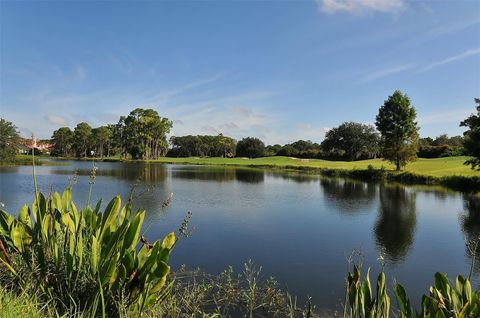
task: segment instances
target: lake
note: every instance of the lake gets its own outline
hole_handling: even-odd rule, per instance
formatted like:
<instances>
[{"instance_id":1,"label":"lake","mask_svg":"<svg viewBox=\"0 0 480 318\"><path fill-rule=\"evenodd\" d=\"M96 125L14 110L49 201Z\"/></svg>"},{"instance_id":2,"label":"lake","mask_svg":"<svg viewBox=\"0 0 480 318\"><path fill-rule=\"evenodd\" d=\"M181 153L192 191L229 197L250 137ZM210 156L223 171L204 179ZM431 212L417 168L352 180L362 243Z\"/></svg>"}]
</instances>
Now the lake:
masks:
<instances>
[{"instance_id":1,"label":"lake","mask_svg":"<svg viewBox=\"0 0 480 318\"><path fill-rule=\"evenodd\" d=\"M229 167L99 162L92 197L93 202L104 197L103 208L114 195L120 194L125 201L129 196L132 186L136 185L134 207L147 210L145 237L151 241L179 228L188 210L193 212L190 224L193 230L191 237L179 241L170 260L174 269L185 263L191 268L199 267L210 273L218 273L231 264L238 271L243 270L243 263L251 259L260 267L264 277L275 276L282 286L301 298L310 295L320 309L337 310L344 297L344 279L348 266L347 257L355 250L360 251L364 268L372 267L374 281L380 267L379 256L383 254L390 287L394 279L402 283L412 298L418 298L433 283L433 274L437 271L446 272L452 279L458 272L468 276L471 261L465 241L480 236L480 203L468 195L436 187L367 183L343 179L334 179L292 171L268 170ZM74 174L78 175L77 184L73 186L74 198L77 206L83 206L86 200L92 162L70 161L64 166L37 166L37 178L41 192L61 191L72 182ZM26 202L31 203L33 196L31 167L0 167L0 200L8 212L15 212ZM175 194L169 206L162 209L162 203L171 193ZM480 266L476 266L474 286L479 287Z\"/></svg>"}]
</instances>

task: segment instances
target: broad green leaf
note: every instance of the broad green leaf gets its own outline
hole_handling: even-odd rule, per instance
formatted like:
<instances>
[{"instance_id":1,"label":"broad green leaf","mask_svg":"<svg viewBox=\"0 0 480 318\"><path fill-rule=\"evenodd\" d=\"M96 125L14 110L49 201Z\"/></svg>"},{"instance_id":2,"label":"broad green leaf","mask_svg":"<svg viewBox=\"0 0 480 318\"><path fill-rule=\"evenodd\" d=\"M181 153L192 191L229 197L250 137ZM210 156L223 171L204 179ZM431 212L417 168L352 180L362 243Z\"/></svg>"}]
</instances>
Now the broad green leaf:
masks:
<instances>
[{"instance_id":1,"label":"broad green leaf","mask_svg":"<svg viewBox=\"0 0 480 318\"><path fill-rule=\"evenodd\" d=\"M143 213L136 214L129 227L124 240L123 248L127 250L134 249L137 244L139 237L140 231L144 220L145 214L145 212L141 212Z\"/></svg>"},{"instance_id":2,"label":"broad green leaf","mask_svg":"<svg viewBox=\"0 0 480 318\"><path fill-rule=\"evenodd\" d=\"M164 285L165 285L167 277L167 274L160 279L158 281L152 288L150 291L151 294L154 295L159 292Z\"/></svg>"},{"instance_id":3,"label":"broad green leaf","mask_svg":"<svg viewBox=\"0 0 480 318\"><path fill-rule=\"evenodd\" d=\"M17 225L13 225L11 229L11 238L14 245L17 250L21 253L23 253L24 250L23 245L23 236L24 232L22 228L21 227Z\"/></svg>"},{"instance_id":4,"label":"broad green leaf","mask_svg":"<svg viewBox=\"0 0 480 318\"><path fill-rule=\"evenodd\" d=\"M13 216L2 210L0 210L0 232L1 234L3 230L5 234L6 233L9 231L11 225L14 221L15 220Z\"/></svg>"},{"instance_id":5,"label":"broad green leaf","mask_svg":"<svg viewBox=\"0 0 480 318\"><path fill-rule=\"evenodd\" d=\"M150 252L146 245L143 245L139 252L138 253L137 257L138 261L138 267L141 268L144 264L145 262L148 258L150 254Z\"/></svg>"},{"instance_id":6,"label":"broad green leaf","mask_svg":"<svg viewBox=\"0 0 480 318\"><path fill-rule=\"evenodd\" d=\"M64 212L62 200L59 193L58 192L54 192L51 197L51 201L50 202L52 210L53 211L56 209L61 212Z\"/></svg>"},{"instance_id":7,"label":"broad green leaf","mask_svg":"<svg viewBox=\"0 0 480 318\"><path fill-rule=\"evenodd\" d=\"M157 266L154 272L155 276L158 278L166 277L169 273L170 272L170 268L165 262L161 261L157 263Z\"/></svg>"},{"instance_id":8,"label":"broad green leaf","mask_svg":"<svg viewBox=\"0 0 480 318\"><path fill-rule=\"evenodd\" d=\"M175 232L171 232L163 239L161 247L164 248L168 249L172 249L176 242L176 239Z\"/></svg>"},{"instance_id":9,"label":"broad green leaf","mask_svg":"<svg viewBox=\"0 0 480 318\"><path fill-rule=\"evenodd\" d=\"M64 213L66 214L62 214L61 219L62 222L68 231L73 234L75 233L75 226L73 221L69 213Z\"/></svg>"},{"instance_id":10,"label":"broad green leaf","mask_svg":"<svg viewBox=\"0 0 480 318\"><path fill-rule=\"evenodd\" d=\"M81 266L83 261L83 235L81 230L79 230L77 234L76 241L77 250L76 251L78 259L78 266Z\"/></svg>"},{"instance_id":11,"label":"broad green leaf","mask_svg":"<svg viewBox=\"0 0 480 318\"><path fill-rule=\"evenodd\" d=\"M467 278L464 285L464 292L466 296L468 302L471 302L472 298L472 291L470 282Z\"/></svg>"},{"instance_id":12,"label":"broad green leaf","mask_svg":"<svg viewBox=\"0 0 480 318\"><path fill-rule=\"evenodd\" d=\"M21 223L25 224L28 228L32 228L32 224L29 213L29 208L26 204L20 209L18 219Z\"/></svg>"},{"instance_id":13,"label":"broad green leaf","mask_svg":"<svg viewBox=\"0 0 480 318\"><path fill-rule=\"evenodd\" d=\"M132 252L127 251L126 252L123 258L122 263L125 267L127 276L131 276L132 273L134 269L135 263L134 257L133 254L135 252L131 251Z\"/></svg>"},{"instance_id":14,"label":"broad green leaf","mask_svg":"<svg viewBox=\"0 0 480 318\"><path fill-rule=\"evenodd\" d=\"M50 233L51 217L51 215L50 214L46 214L44 218L42 223L42 227L41 227L43 239L47 242L51 239L53 239L52 234L54 233Z\"/></svg>"},{"instance_id":15,"label":"broad green leaf","mask_svg":"<svg viewBox=\"0 0 480 318\"><path fill-rule=\"evenodd\" d=\"M63 211L65 212L69 211L71 202L72 202L72 192L70 187L69 187L67 188L66 188L62 195L62 203Z\"/></svg>"},{"instance_id":16,"label":"broad green leaf","mask_svg":"<svg viewBox=\"0 0 480 318\"><path fill-rule=\"evenodd\" d=\"M116 263L116 259L114 258L113 258L106 262L105 262L100 271L100 275L99 275L101 282L102 286L109 282L110 278L112 277L113 273L115 270Z\"/></svg>"},{"instance_id":17,"label":"broad green leaf","mask_svg":"<svg viewBox=\"0 0 480 318\"><path fill-rule=\"evenodd\" d=\"M100 254L98 241L96 237L94 236L92 236L92 242L90 259L90 263L92 270L93 273L97 273L98 271L98 267Z\"/></svg>"},{"instance_id":18,"label":"broad green leaf","mask_svg":"<svg viewBox=\"0 0 480 318\"><path fill-rule=\"evenodd\" d=\"M102 233L107 228L111 229L115 227L117 221L117 217L120 209L121 203L121 201L120 196L116 196L116 197L112 199L106 208L104 212L102 223Z\"/></svg>"}]
</instances>

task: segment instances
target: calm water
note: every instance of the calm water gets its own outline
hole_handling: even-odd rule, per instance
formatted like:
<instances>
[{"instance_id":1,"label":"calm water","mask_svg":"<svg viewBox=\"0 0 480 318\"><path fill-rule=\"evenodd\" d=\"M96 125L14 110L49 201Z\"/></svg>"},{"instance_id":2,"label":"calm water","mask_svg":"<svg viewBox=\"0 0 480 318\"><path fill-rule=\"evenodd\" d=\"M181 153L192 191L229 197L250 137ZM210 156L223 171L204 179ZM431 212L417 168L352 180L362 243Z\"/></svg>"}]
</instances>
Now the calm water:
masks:
<instances>
[{"instance_id":1,"label":"calm water","mask_svg":"<svg viewBox=\"0 0 480 318\"><path fill-rule=\"evenodd\" d=\"M135 206L148 211L148 222L152 223L146 236L151 241L179 227L187 211L192 210L193 237L179 242L171 259L174 268L186 263L190 267L200 267L211 273L218 273L229 265L241 271L243 263L249 259L262 266L264 277L274 276L293 293L299 296L311 295L320 308L331 309L342 301L344 276L347 268L346 257L355 249L362 251L364 267L371 266L375 274L379 267L377 259L381 252L385 255L387 273L405 286L413 298L418 298L432 282L434 271L447 272L451 278L458 273L469 274L470 260L464 242L480 234L480 204L466 195L438 188L420 187L408 187L396 184L371 184L340 179L330 179L292 172L200 166L144 164L98 163L98 173L94 188L94 200L119 194L124 198L128 197L132 184L138 184ZM68 166L38 166L38 181L41 191L62 190L69 185L69 178L78 170L78 184L73 188L77 206L85 203L91 166L90 162L69 162ZM0 200L8 211L17 211L23 203L31 201L33 197L31 167L0 167ZM173 191L174 197L168 209L162 209L162 202ZM474 284L478 286L480 276L477 271Z\"/></svg>"}]
</instances>

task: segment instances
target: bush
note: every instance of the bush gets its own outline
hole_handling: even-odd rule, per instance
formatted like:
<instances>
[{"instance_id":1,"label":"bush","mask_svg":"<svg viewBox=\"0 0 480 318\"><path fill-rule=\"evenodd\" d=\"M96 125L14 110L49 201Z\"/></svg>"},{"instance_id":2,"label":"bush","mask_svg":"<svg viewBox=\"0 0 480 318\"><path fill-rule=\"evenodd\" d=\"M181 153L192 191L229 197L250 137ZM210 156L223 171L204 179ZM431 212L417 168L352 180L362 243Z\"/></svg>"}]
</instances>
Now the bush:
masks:
<instances>
[{"instance_id":1,"label":"bush","mask_svg":"<svg viewBox=\"0 0 480 318\"><path fill-rule=\"evenodd\" d=\"M265 145L260 139L251 137L247 137L239 141L236 146L236 156L239 157L243 157L254 158L263 157L265 153Z\"/></svg>"},{"instance_id":2,"label":"bush","mask_svg":"<svg viewBox=\"0 0 480 318\"><path fill-rule=\"evenodd\" d=\"M461 147L456 147L448 145L442 145L440 146L423 146L419 148L418 157L423 158L438 158L443 157L460 156L465 155L465 149Z\"/></svg>"},{"instance_id":3,"label":"bush","mask_svg":"<svg viewBox=\"0 0 480 318\"><path fill-rule=\"evenodd\" d=\"M54 305L59 313L85 312L93 316L101 311L104 316L119 316L122 309L126 309L139 313L160 299L170 268L167 264L171 251L177 240L174 232L167 235L162 242L157 241L152 245L145 242L138 251L137 247L145 213L138 211L132 214L130 202L121 208L120 196L113 198L102 213L100 210L101 200L93 210L89 205L79 211L73 202L71 189L67 188L62 195L56 192L47 198L38 193L32 207L23 206L16 218L4 211L0 210L0 248L0 260L9 270L10 276L1 275L0 283L6 288L21 290L31 283L43 293L40 297Z\"/></svg>"},{"instance_id":4,"label":"bush","mask_svg":"<svg viewBox=\"0 0 480 318\"><path fill-rule=\"evenodd\" d=\"M434 285L429 288L429 294L422 297L421 310L415 314L410 301L405 290L401 284L394 284L394 291L398 306L399 313L398 317L404 318L457 317L462 317L469 318L480 317L480 308L479 291L472 291L471 283L469 278L465 278L460 275L455 279L455 284L451 284L445 274L437 272L434 277ZM349 273L347 279L347 304L345 304L345 313L349 312L348 317L355 318L371 317L374 318L388 318L390 313L390 298L388 291L384 272L382 271L378 277L376 287L376 293L374 294L369 278L370 268L362 279L360 268L355 266L353 272Z\"/></svg>"}]
</instances>

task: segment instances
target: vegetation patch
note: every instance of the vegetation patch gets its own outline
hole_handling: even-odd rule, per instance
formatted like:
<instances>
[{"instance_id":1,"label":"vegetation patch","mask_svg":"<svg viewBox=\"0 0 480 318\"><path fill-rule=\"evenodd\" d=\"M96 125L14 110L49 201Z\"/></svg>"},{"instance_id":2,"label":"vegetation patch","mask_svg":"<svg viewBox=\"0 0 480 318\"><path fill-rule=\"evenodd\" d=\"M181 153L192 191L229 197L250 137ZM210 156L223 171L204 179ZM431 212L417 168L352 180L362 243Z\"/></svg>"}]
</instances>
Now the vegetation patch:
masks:
<instances>
[{"instance_id":1,"label":"vegetation patch","mask_svg":"<svg viewBox=\"0 0 480 318\"><path fill-rule=\"evenodd\" d=\"M120 197L113 198L102 213L100 209L101 201L93 209L89 204L80 211L73 202L71 189L67 188L62 195L56 192L47 198L40 193L36 193L36 198L31 207L24 205L16 218L0 209L0 286L9 292L18 293L35 286L35 295L40 302L48 303L60 314L74 315L80 312L92 317L99 315L115 317L126 311L138 316L148 307L162 300L168 288L164 288L171 268L167 265L170 253L177 240L174 231L161 240L151 244L139 238L145 214L142 210L132 213L130 201L122 207ZM142 240L141 247L137 247Z\"/></svg>"}]
</instances>

